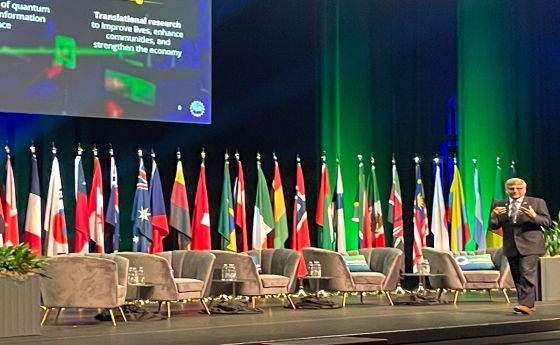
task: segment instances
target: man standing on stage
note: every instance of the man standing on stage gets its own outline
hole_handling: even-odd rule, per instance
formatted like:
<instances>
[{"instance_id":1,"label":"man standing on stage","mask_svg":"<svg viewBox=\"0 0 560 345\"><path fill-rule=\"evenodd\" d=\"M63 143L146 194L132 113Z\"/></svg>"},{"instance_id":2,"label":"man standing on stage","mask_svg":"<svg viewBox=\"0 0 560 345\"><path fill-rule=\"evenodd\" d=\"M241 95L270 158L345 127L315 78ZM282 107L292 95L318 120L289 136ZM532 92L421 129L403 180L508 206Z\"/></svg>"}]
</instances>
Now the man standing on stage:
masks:
<instances>
[{"instance_id":1,"label":"man standing on stage","mask_svg":"<svg viewBox=\"0 0 560 345\"><path fill-rule=\"evenodd\" d=\"M527 186L524 180L517 178L510 178L505 182L506 191L509 196L508 200L501 200L496 202L491 213L490 226L494 229L502 227L504 232L503 251L508 260L517 291L518 305L513 308L515 312L528 315L537 310L534 306L536 295L537 270L539 258L545 253L545 246L542 228L551 226L551 219L544 199L525 196Z\"/></svg>"}]
</instances>

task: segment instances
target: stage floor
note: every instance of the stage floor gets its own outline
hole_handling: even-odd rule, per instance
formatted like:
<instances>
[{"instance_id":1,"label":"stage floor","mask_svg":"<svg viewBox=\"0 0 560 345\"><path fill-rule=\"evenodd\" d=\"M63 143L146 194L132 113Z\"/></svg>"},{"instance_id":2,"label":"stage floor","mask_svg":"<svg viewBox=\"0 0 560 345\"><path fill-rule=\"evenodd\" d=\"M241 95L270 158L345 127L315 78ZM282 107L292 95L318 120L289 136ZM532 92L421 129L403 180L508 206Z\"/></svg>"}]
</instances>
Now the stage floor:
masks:
<instances>
[{"instance_id":1,"label":"stage floor","mask_svg":"<svg viewBox=\"0 0 560 345\"><path fill-rule=\"evenodd\" d=\"M344 336L384 338L391 344L433 343L438 344L493 344L491 340L511 338L506 343L533 341L540 339L549 339L551 344L560 342L560 334L553 332L560 329L560 302L541 302L537 304L537 312L530 316L515 315L512 310L515 303L514 297L511 304L506 304L502 296L496 291L491 302L487 293L469 292L461 295L458 304L424 305L402 305L390 306L382 295L366 296L362 305L357 296L350 296L346 308L322 310L295 310L284 308L281 299L260 300L256 305L265 311L261 314L225 315L208 315L199 313L201 304L194 302L184 304L172 303L173 311L171 319L147 319L125 323L120 320L114 328L110 322L101 322L94 319L95 310L66 310L61 314L58 324L54 325L54 311L49 317L39 336L0 338L0 344L43 344L47 345L86 344L108 345L113 344L191 344L202 345L225 344L257 344L290 340L294 343L299 339L309 338L308 343L325 344L335 340L331 337ZM333 296L331 300L339 302L341 297ZM148 308L155 311L155 305Z\"/></svg>"}]
</instances>

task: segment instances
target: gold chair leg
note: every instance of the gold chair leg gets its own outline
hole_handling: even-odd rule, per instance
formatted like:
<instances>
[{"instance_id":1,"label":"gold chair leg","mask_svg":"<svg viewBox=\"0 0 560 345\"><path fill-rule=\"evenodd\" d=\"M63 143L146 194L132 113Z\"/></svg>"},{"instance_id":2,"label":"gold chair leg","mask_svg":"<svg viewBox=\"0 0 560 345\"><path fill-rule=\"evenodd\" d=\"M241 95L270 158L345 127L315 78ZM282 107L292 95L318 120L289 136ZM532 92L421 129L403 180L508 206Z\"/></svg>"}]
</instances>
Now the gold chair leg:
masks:
<instances>
[{"instance_id":1,"label":"gold chair leg","mask_svg":"<svg viewBox=\"0 0 560 345\"><path fill-rule=\"evenodd\" d=\"M345 307L346 301L348 294L347 292L344 292L342 298L342 307Z\"/></svg>"},{"instance_id":2,"label":"gold chair leg","mask_svg":"<svg viewBox=\"0 0 560 345\"><path fill-rule=\"evenodd\" d=\"M292 299L290 295L288 294L282 294L284 298L286 298L289 302L293 309L295 310L296 308L295 304L294 304Z\"/></svg>"},{"instance_id":3,"label":"gold chair leg","mask_svg":"<svg viewBox=\"0 0 560 345\"><path fill-rule=\"evenodd\" d=\"M360 292L360 303L363 304L363 302L364 292Z\"/></svg>"},{"instance_id":4,"label":"gold chair leg","mask_svg":"<svg viewBox=\"0 0 560 345\"><path fill-rule=\"evenodd\" d=\"M41 321L40 325L43 326L52 308L46 308L45 312Z\"/></svg>"},{"instance_id":5,"label":"gold chair leg","mask_svg":"<svg viewBox=\"0 0 560 345\"><path fill-rule=\"evenodd\" d=\"M109 313L111 317L112 322L114 327L116 327L116 322L113 311L112 309L108 309Z\"/></svg>"},{"instance_id":6,"label":"gold chair leg","mask_svg":"<svg viewBox=\"0 0 560 345\"><path fill-rule=\"evenodd\" d=\"M491 289L487 289L489 296L490 301L494 301L493 300L491 292Z\"/></svg>"},{"instance_id":7,"label":"gold chair leg","mask_svg":"<svg viewBox=\"0 0 560 345\"><path fill-rule=\"evenodd\" d=\"M63 308L58 308L57 313L55 319L55 324L56 324L58 320Z\"/></svg>"},{"instance_id":8,"label":"gold chair leg","mask_svg":"<svg viewBox=\"0 0 560 345\"><path fill-rule=\"evenodd\" d=\"M460 291L461 290L456 290L454 296L453 304L456 305Z\"/></svg>"},{"instance_id":9,"label":"gold chair leg","mask_svg":"<svg viewBox=\"0 0 560 345\"><path fill-rule=\"evenodd\" d=\"M166 301L167 307L167 318L170 318L171 316L171 306L170 301Z\"/></svg>"},{"instance_id":10,"label":"gold chair leg","mask_svg":"<svg viewBox=\"0 0 560 345\"><path fill-rule=\"evenodd\" d=\"M251 296L252 308L256 308L256 296Z\"/></svg>"},{"instance_id":11,"label":"gold chair leg","mask_svg":"<svg viewBox=\"0 0 560 345\"><path fill-rule=\"evenodd\" d=\"M118 307L118 308L122 316L125 323L127 322L127 319L123 310L121 306Z\"/></svg>"},{"instance_id":12,"label":"gold chair leg","mask_svg":"<svg viewBox=\"0 0 560 345\"><path fill-rule=\"evenodd\" d=\"M506 301L509 305L511 303L509 297L507 293L507 289L503 288L505 289L502 289L502 291L506 300Z\"/></svg>"},{"instance_id":13,"label":"gold chair leg","mask_svg":"<svg viewBox=\"0 0 560 345\"><path fill-rule=\"evenodd\" d=\"M390 295L390 292L388 291L384 291L384 293L388 300L391 306L394 306L394 304Z\"/></svg>"},{"instance_id":14,"label":"gold chair leg","mask_svg":"<svg viewBox=\"0 0 560 345\"><path fill-rule=\"evenodd\" d=\"M210 312L207 304L206 303L204 298L201 298L200 301L202 304L205 310L208 315L211 315L211 312Z\"/></svg>"},{"instance_id":15,"label":"gold chair leg","mask_svg":"<svg viewBox=\"0 0 560 345\"><path fill-rule=\"evenodd\" d=\"M440 300L442 295L444 291L443 289L439 288L438 291L438 295L437 299Z\"/></svg>"}]
</instances>

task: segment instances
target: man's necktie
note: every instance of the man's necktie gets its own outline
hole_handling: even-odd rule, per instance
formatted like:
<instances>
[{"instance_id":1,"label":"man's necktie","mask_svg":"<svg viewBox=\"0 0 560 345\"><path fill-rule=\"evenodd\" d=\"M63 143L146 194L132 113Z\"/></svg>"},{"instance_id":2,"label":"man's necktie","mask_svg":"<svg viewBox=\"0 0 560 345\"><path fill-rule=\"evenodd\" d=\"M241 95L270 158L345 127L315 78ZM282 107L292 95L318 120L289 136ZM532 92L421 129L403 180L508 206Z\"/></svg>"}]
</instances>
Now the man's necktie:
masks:
<instances>
[{"instance_id":1,"label":"man's necktie","mask_svg":"<svg viewBox=\"0 0 560 345\"><path fill-rule=\"evenodd\" d=\"M510 216L512 220L513 223L516 223L519 209L518 202L517 200L513 200L511 204L511 211Z\"/></svg>"}]
</instances>

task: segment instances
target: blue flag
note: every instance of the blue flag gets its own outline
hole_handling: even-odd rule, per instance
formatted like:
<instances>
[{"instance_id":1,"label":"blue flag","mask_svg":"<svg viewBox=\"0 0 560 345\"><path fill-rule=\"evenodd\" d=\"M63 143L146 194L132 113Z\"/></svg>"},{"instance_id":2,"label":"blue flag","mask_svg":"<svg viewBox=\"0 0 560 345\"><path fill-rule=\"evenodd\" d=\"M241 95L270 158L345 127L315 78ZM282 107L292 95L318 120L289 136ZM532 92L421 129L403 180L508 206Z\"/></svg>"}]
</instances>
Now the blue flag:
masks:
<instances>
[{"instance_id":1,"label":"blue flag","mask_svg":"<svg viewBox=\"0 0 560 345\"><path fill-rule=\"evenodd\" d=\"M140 252L148 252L152 241L152 231L150 205L150 200L146 172L144 166L143 160L140 156L138 177L132 212L131 219L133 222L133 251Z\"/></svg>"},{"instance_id":2,"label":"blue flag","mask_svg":"<svg viewBox=\"0 0 560 345\"><path fill-rule=\"evenodd\" d=\"M105 218L106 223L110 224L113 228L112 244L114 252L118 252L120 247L120 231L119 208L119 195L118 182L117 169L114 156L111 153L110 166L110 193L109 200L107 206L107 210Z\"/></svg>"}]
</instances>

